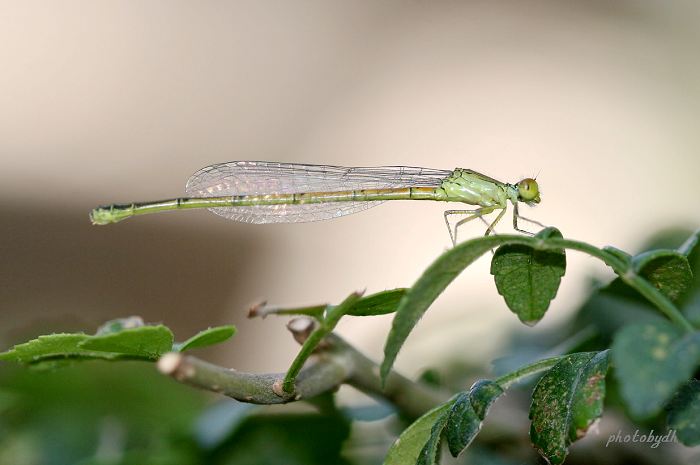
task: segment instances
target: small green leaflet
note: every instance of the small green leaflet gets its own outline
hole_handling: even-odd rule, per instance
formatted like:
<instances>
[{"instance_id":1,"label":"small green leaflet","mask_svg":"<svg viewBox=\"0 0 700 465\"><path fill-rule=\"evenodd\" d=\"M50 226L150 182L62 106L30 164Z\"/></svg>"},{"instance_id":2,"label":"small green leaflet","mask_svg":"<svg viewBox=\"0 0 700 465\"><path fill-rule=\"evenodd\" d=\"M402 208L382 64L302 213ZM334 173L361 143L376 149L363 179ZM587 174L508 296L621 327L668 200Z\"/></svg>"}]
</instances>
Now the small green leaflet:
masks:
<instances>
[{"instance_id":1,"label":"small green leaflet","mask_svg":"<svg viewBox=\"0 0 700 465\"><path fill-rule=\"evenodd\" d=\"M173 343L173 334L168 328L162 325L157 325L153 326L143 326L124 330L117 332L93 336L80 343L81 347L89 350L119 354L123 356L131 356L138 358L149 360L155 360L163 354L171 350Z\"/></svg>"},{"instance_id":2,"label":"small green leaflet","mask_svg":"<svg viewBox=\"0 0 700 465\"><path fill-rule=\"evenodd\" d=\"M117 360L121 359L134 360L155 361L163 354L172 350L182 350L214 344L224 341L233 335L235 328L231 326L224 326L203 331L183 344L173 344L173 333L165 325L147 325L137 316L123 319L113 320L102 325L95 335L81 333L44 335L18 345L7 351L0 354L0 360L11 361L26 364L46 366L59 366L58 362L83 361L99 359L106 360Z\"/></svg>"},{"instance_id":3,"label":"small green leaflet","mask_svg":"<svg viewBox=\"0 0 700 465\"><path fill-rule=\"evenodd\" d=\"M181 352L197 348L200 348L217 344L226 341L234 335L236 331L236 327L232 325L223 325L225 326L214 327L201 331L184 342L175 344L174 348Z\"/></svg>"},{"instance_id":4,"label":"small green leaflet","mask_svg":"<svg viewBox=\"0 0 700 465\"><path fill-rule=\"evenodd\" d=\"M401 300L406 293L407 289L403 288L383 291L367 296L363 297L359 300L347 311L346 315L357 316L370 316L387 314L396 311Z\"/></svg>"},{"instance_id":5,"label":"small green leaflet","mask_svg":"<svg viewBox=\"0 0 700 465\"><path fill-rule=\"evenodd\" d=\"M368 316L381 315L394 312L397 308L400 301L406 292L406 288L398 288L396 289L382 291L368 296L361 297L351 308L347 309L346 315L355 316ZM302 315L312 317L318 320L322 320L325 314L337 306L329 304L324 304L302 307L293 307L287 308L274 306L270 306L265 303L261 303L252 307L249 312L249 317L260 317L264 318L271 314L278 315Z\"/></svg>"},{"instance_id":6,"label":"small green leaflet","mask_svg":"<svg viewBox=\"0 0 700 465\"><path fill-rule=\"evenodd\" d=\"M685 334L681 329L666 321L631 325L623 328L616 333L612 347L612 358L615 368L615 374L621 387L621 394L632 416L641 419L657 414L678 388L691 377L695 369L700 363L700 332Z\"/></svg>"},{"instance_id":7,"label":"small green leaflet","mask_svg":"<svg viewBox=\"0 0 700 465\"><path fill-rule=\"evenodd\" d=\"M555 297L566 268L566 258L563 250L547 251L538 250L526 245L507 245L498 248L493 257L491 267L491 273L494 277L498 291L504 298L508 306L524 324L534 325L543 317L551 301ZM549 228L538 233L535 237L540 239L555 238L562 238L561 234L557 229Z\"/></svg>"},{"instance_id":8,"label":"small green leaflet","mask_svg":"<svg viewBox=\"0 0 700 465\"><path fill-rule=\"evenodd\" d=\"M445 430L445 435L451 455L455 458L466 449L480 431L483 421L492 403L505 392L499 384L489 380L480 380L473 384L468 393L461 393L456 399L450 411L449 418Z\"/></svg>"},{"instance_id":9,"label":"small green leaflet","mask_svg":"<svg viewBox=\"0 0 700 465\"><path fill-rule=\"evenodd\" d=\"M53 359L74 359L78 360L105 359L113 359L118 358L118 354L88 351L80 346L92 336L80 333L74 334L58 333L60 334L42 335L37 338L24 343L15 345L13 348L0 354L0 360L8 361L12 361L25 364L30 364Z\"/></svg>"},{"instance_id":10,"label":"small green leaflet","mask_svg":"<svg viewBox=\"0 0 700 465\"><path fill-rule=\"evenodd\" d=\"M584 436L590 426L602 414L605 391L605 377L608 367L608 351L571 354L560 361L545 374L536 385L529 416L531 420L530 438L535 448L551 464L562 464L567 454L570 444Z\"/></svg>"}]
</instances>

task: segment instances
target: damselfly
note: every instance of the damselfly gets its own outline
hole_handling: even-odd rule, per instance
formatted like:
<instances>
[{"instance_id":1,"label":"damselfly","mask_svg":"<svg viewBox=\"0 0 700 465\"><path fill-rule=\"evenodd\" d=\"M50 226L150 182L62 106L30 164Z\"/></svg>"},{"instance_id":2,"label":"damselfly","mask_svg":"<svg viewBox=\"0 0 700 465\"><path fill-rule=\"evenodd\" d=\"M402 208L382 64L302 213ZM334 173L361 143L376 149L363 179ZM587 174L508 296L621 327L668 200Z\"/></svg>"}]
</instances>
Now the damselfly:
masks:
<instances>
[{"instance_id":1,"label":"damselfly","mask_svg":"<svg viewBox=\"0 0 700 465\"><path fill-rule=\"evenodd\" d=\"M478 217L487 225L486 235L490 234L506 212L508 200L513 204L513 226L516 230L530 234L517 226L519 219L543 226L518 214L518 203L522 202L532 205L540 202L539 188L535 179L525 178L515 184L504 183L469 169L458 168L452 171L400 166L376 167L348 167L254 161L234 161L208 166L196 172L186 183L186 197L159 201L102 206L93 210L90 215L93 224L103 225L117 222L132 216L179 209L206 208L221 216L235 221L258 224L306 222L335 218L364 210L388 200L427 200L455 202L478 206L470 210L446 210L444 216L453 244L457 242L457 228ZM495 219L489 224L483 217L500 209ZM449 218L454 215L467 215L451 226Z\"/></svg>"}]
</instances>

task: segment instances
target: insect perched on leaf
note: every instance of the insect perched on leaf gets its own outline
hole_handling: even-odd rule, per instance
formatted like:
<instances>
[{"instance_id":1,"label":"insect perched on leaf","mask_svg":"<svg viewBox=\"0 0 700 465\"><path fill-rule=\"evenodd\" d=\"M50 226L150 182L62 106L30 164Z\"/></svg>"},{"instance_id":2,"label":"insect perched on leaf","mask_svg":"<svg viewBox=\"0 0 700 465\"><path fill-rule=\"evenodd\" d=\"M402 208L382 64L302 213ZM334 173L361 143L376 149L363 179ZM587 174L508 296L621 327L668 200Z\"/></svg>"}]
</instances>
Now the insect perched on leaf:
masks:
<instances>
[{"instance_id":1,"label":"insect perched on leaf","mask_svg":"<svg viewBox=\"0 0 700 465\"><path fill-rule=\"evenodd\" d=\"M206 208L220 216L236 221L256 224L306 222L335 218L364 210L388 200L429 200L465 203L479 208L468 210L446 210L444 216L453 244L457 242L457 228L477 217L487 224L486 235L490 234L506 212L508 200L514 205L513 226L516 230L530 234L517 226L520 219L542 226L540 223L520 216L518 210L519 201L532 205L540 202L539 188L535 179L526 178L515 184L504 183L472 170L459 168L452 171L400 166L374 167L347 167L256 161L235 161L208 166L196 172L186 183L186 197L159 201L102 206L93 210L90 215L93 224L103 225L117 222L132 216L179 209ZM500 211L490 225L483 217L499 209ZM448 218L454 215L468 215L451 226Z\"/></svg>"}]
</instances>

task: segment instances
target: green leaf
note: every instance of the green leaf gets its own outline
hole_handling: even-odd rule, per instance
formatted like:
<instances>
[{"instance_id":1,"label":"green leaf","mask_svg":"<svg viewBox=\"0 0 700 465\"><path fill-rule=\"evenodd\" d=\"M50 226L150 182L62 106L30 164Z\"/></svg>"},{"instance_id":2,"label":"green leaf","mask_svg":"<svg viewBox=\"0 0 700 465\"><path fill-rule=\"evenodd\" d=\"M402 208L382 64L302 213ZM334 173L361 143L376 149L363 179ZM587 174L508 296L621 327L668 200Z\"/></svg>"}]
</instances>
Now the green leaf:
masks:
<instances>
[{"instance_id":1,"label":"green leaf","mask_svg":"<svg viewBox=\"0 0 700 465\"><path fill-rule=\"evenodd\" d=\"M503 389L498 383L488 380L479 380L472 385L469 392L470 402L477 416L480 420L484 420L489 409L493 402L504 393Z\"/></svg>"},{"instance_id":2,"label":"green leaf","mask_svg":"<svg viewBox=\"0 0 700 465\"><path fill-rule=\"evenodd\" d=\"M693 285L693 281L700 282L692 269L696 259L695 255L697 251L698 233L693 234L678 250L666 249L655 249L640 253L629 260L635 272L643 277L668 297L676 302L683 300L684 296ZM647 307L651 307L648 301L635 290L625 283L618 277L601 291L641 303ZM606 246L605 251L614 252Z\"/></svg>"},{"instance_id":3,"label":"green leaf","mask_svg":"<svg viewBox=\"0 0 700 465\"><path fill-rule=\"evenodd\" d=\"M346 314L354 316L369 316L386 314L396 311L401 300L408 290L404 288L398 288L396 289L383 291L362 298L349 309Z\"/></svg>"},{"instance_id":4,"label":"green leaf","mask_svg":"<svg viewBox=\"0 0 700 465\"><path fill-rule=\"evenodd\" d=\"M700 244L700 229L689 236L687 240L678 248L678 252L690 258L699 251L698 244Z\"/></svg>"},{"instance_id":5,"label":"green leaf","mask_svg":"<svg viewBox=\"0 0 700 465\"><path fill-rule=\"evenodd\" d=\"M214 345L226 341L234 335L236 331L236 327L232 325L225 325L206 329L202 331L180 344L176 344L175 348L181 352L188 350Z\"/></svg>"},{"instance_id":6,"label":"green leaf","mask_svg":"<svg viewBox=\"0 0 700 465\"><path fill-rule=\"evenodd\" d=\"M383 465L406 464L432 465L436 463L439 452L440 438L444 431L451 454L456 457L468 446L479 431L483 420L490 406L504 391L497 383L487 380L478 380L468 392L461 392L445 403L428 412L406 429L392 446Z\"/></svg>"},{"instance_id":7,"label":"green leaf","mask_svg":"<svg viewBox=\"0 0 700 465\"><path fill-rule=\"evenodd\" d=\"M502 245L493 256L491 267L491 273L494 277L498 291L504 298L508 306L519 318L522 322L528 325L534 325L543 317L551 301L555 297L566 268L566 258L563 250L551 251L541 251L525 245ZM539 233L534 237L539 239L556 238L562 238L561 234L557 229L548 228Z\"/></svg>"},{"instance_id":8,"label":"green leaf","mask_svg":"<svg viewBox=\"0 0 700 465\"><path fill-rule=\"evenodd\" d=\"M483 254L508 240L502 236L488 236L470 240L458 245L441 255L422 275L414 285L406 293L396 310L391 330L384 348L385 357L382 363L380 373L383 383L391 369L401 347L413 328L431 304L460 273Z\"/></svg>"},{"instance_id":9,"label":"green leaf","mask_svg":"<svg viewBox=\"0 0 700 465\"><path fill-rule=\"evenodd\" d=\"M632 258L632 263L636 272L652 284L660 291L672 300L677 301L690 287L693 280L693 275L687 257L683 254L674 250L665 250L662 249L649 251L638 255Z\"/></svg>"},{"instance_id":10,"label":"green leaf","mask_svg":"<svg viewBox=\"0 0 700 465\"><path fill-rule=\"evenodd\" d=\"M700 234L700 230L698 230L686 240L684 244L677 250L687 257L693 274L693 282L691 286L691 291L684 296L681 303L684 314L689 321L696 326L700 326Z\"/></svg>"},{"instance_id":11,"label":"green leaf","mask_svg":"<svg viewBox=\"0 0 700 465\"><path fill-rule=\"evenodd\" d=\"M413 328L431 304L460 273L483 254L497 246L509 243L519 243L526 242L537 248L547 241L548 236L553 238L560 233L554 228L547 228L539 233L538 237L512 236L501 235L497 236L486 236L466 241L445 252L428 267L414 285L406 293L396 310L391 330L384 348L385 357L381 365L380 374L383 383L391 369L401 347Z\"/></svg>"},{"instance_id":12,"label":"green leaf","mask_svg":"<svg viewBox=\"0 0 700 465\"><path fill-rule=\"evenodd\" d=\"M16 345L10 350L0 354L0 360L11 361L27 364L35 363L49 359L69 358L78 359L115 359L119 354L112 354L90 351L80 345L85 341L92 337L92 336L81 333L74 334L60 334L42 335L37 338L21 344Z\"/></svg>"},{"instance_id":13,"label":"green leaf","mask_svg":"<svg viewBox=\"0 0 700 465\"><path fill-rule=\"evenodd\" d=\"M689 379L700 362L700 332L686 334L679 328L666 321L659 321L623 327L615 336L612 347L612 358L616 377L620 383L622 396L632 416L641 419L657 414L680 385Z\"/></svg>"},{"instance_id":14,"label":"green leaf","mask_svg":"<svg viewBox=\"0 0 700 465\"><path fill-rule=\"evenodd\" d=\"M353 316L367 316L380 315L394 312L408 289L402 288L396 289L383 291L361 298L352 306L347 309L345 314ZM282 308L261 303L252 307L249 312L249 317L265 317L271 314L280 315L303 315L312 317L320 321L328 312L337 307L329 304L324 304L311 306L291 308Z\"/></svg>"},{"instance_id":15,"label":"green leaf","mask_svg":"<svg viewBox=\"0 0 700 465\"><path fill-rule=\"evenodd\" d=\"M445 413L444 415L440 416L431 428L429 437L423 448L422 448L417 461L416 460L416 465L433 465L439 462L441 437L447 423L449 417L449 413Z\"/></svg>"},{"instance_id":16,"label":"green leaf","mask_svg":"<svg viewBox=\"0 0 700 465\"><path fill-rule=\"evenodd\" d=\"M700 380L693 379L683 385L675 395L669 406L668 423L670 429L675 430L677 436L682 443L690 447L700 445Z\"/></svg>"},{"instance_id":17,"label":"green leaf","mask_svg":"<svg viewBox=\"0 0 700 465\"><path fill-rule=\"evenodd\" d=\"M504 391L497 383L487 380L481 380L474 383L469 392L463 392L457 396L450 411L448 421L445 428L445 434L450 452L456 458L473 440L481 429L482 422L490 406Z\"/></svg>"},{"instance_id":18,"label":"green leaf","mask_svg":"<svg viewBox=\"0 0 700 465\"><path fill-rule=\"evenodd\" d=\"M384 462L384 465L398 465L415 464L420 460L427 444L433 436L433 429L436 424L442 424L446 419L452 406L453 399L433 409L422 416L407 428L393 444L390 448Z\"/></svg>"},{"instance_id":19,"label":"green leaf","mask_svg":"<svg viewBox=\"0 0 700 465\"><path fill-rule=\"evenodd\" d=\"M450 410L447 424L445 434L450 452L453 457L457 457L469 444L480 430L481 420L473 410L470 400L469 392L462 392L456 398Z\"/></svg>"},{"instance_id":20,"label":"green leaf","mask_svg":"<svg viewBox=\"0 0 700 465\"><path fill-rule=\"evenodd\" d=\"M149 359L156 359L161 355L172 350L173 344L173 334L165 325L157 325L155 326L143 326L130 329L126 329L117 333L111 333L93 336L85 340L79 344L81 348L93 351L109 352L117 354Z\"/></svg>"},{"instance_id":21,"label":"green leaf","mask_svg":"<svg viewBox=\"0 0 700 465\"><path fill-rule=\"evenodd\" d=\"M530 432L531 441L540 454L551 464L562 464L567 454L570 444L583 436L594 421L602 415L605 390L605 376L608 366L608 352L604 351L572 354L564 358L553 367L540 379L535 388L529 416L532 421Z\"/></svg>"}]
</instances>

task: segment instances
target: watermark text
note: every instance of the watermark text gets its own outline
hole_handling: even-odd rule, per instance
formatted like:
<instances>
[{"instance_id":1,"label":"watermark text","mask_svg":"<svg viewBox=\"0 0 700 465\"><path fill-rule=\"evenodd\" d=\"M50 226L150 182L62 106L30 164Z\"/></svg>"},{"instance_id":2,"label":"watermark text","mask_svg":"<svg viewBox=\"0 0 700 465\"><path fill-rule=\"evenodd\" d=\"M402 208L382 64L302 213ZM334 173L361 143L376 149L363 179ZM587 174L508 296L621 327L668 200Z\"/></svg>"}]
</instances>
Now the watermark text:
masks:
<instances>
[{"instance_id":1,"label":"watermark text","mask_svg":"<svg viewBox=\"0 0 700 465\"><path fill-rule=\"evenodd\" d=\"M625 434L620 430L616 433L610 435L606 443L605 447L608 447L612 443L648 443L651 448L657 448L661 443L674 442L678 442L676 436L676 431L672 429L665 434L655 434L653 429L647 433L642 433L637 429L633 433Z\"/></svg>"}]
</instances>

